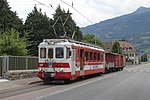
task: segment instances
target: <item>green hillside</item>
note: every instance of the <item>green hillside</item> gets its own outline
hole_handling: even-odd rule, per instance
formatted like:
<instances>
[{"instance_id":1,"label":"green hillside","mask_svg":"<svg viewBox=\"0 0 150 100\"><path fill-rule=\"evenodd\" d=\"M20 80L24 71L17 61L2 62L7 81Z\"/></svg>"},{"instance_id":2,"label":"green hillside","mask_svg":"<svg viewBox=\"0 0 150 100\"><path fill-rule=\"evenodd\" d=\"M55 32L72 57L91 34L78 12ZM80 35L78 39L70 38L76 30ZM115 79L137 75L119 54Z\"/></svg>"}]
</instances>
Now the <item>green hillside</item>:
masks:
<instances>
[{"instance_id":1,"label":"green hillside","mask_svg":"<svg viewBox=\"0 0 150 100\"><path fill-rule=\"evenodd\" d=\"M147 52L150 53L150 8L141 7L134 12L133 13L118 17L104 21L100 22L96 24L92 25L82 28L81 29L82 32L85 33L95 33L95 30L98 37L99 36L102 41L107 41L119 39L125 39L132 43L133 43L136 48L137 51L141 53Z\"/></svg>"}]
</instances>

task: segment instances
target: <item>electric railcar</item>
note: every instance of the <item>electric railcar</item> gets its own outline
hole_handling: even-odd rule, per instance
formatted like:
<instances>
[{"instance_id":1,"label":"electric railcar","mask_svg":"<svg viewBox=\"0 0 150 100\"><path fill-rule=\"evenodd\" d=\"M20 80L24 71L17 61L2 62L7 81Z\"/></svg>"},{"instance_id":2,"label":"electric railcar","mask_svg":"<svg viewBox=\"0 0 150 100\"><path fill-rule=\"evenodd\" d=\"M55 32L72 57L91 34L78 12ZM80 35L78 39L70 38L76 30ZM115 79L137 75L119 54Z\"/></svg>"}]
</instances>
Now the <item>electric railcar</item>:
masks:
<instances>
[{"instance_id":1,"label":"electric railcar","mask_svg":"<svg viewBox=\"0 0 150 100\"><path fill-rule=\"evenodd\" d=\"M98 46L87 43L76 41L69 39L44 39L42 43L40 43L38 47L39 49L39 57L38 70L39 68L38 77L40 78L45 82L59 80L67 81L74 80L80 77L92 74L99 73L104 73L106 69L105 66L105 51L101 48Z\"/></svg>"}]
</instances>

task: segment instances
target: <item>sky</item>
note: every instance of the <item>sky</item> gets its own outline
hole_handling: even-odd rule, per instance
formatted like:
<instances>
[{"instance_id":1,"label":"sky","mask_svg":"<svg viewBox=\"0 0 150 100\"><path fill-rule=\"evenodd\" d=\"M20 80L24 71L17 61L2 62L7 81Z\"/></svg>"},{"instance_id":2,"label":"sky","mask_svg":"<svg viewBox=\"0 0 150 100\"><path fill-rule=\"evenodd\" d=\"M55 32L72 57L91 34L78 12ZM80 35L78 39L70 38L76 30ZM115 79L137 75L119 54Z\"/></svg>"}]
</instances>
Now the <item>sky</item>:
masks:
<instances>
[{"instance_id":1,"label":"sky","mask_svg":"<svg viewBox=\"0 0 150 100\"><path fill-rule=\"evenodd\" d=\"M68 8L72 14L72 17L73 19L79 27L83 27L94 24L94 23L98 23L105 20L113 18L130 13L134 12L137 9L142 6L145 7L150 7L150 0L6 0L8 1L12 11L16 11L17 12L19 17L23 19L24 22L26 18L29 13L32 12L33 9L36 4L37 9L38 8L41 8L43 13L46 13L48 17L52 18L53 14L55 13L55 9L60 5L63 10L64 8L67 12ZM41 3L45 4L45 6L38 3L37 1L41 2ZM71 7L72 5L73 3L73 7ZM65 3L61 2L64 1ZM66 5L69 4L70 6ZM66 3L68 4L65 4Z\"/></svg>"}]
</instances>

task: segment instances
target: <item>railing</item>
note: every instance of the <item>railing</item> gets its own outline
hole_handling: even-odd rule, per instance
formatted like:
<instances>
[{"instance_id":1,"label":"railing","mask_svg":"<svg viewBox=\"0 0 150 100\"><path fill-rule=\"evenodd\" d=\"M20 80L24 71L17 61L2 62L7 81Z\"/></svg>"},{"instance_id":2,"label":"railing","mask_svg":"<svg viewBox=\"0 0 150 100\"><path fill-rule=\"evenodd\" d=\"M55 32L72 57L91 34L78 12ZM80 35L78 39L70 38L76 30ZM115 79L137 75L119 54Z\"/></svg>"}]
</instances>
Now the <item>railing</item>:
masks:
<instances>
[{"instance_id":1,"label":"railing","mask_svg":"<svg viewBox=\"0 0 150 100\"><path fill-rule=\"evenodd\" d=\"M33 57L19 56L0 56L0 67L1 67L8 70L24 70L37 69L38 63L38 58L37 57Z\"/></svg>"},{"instance_id":2,"label":"railing","mask_svg":"<svg viewBox=\"0 0 150 100\"><path fill-rule=\"evenodd\" d=\"M8 61L9 62L8 65L8 70L24 70L37 69L38 63L38 58L36 57L21 57L17 56L19 57L13 56L9 56Z\"/></svg>"}]
</instances>

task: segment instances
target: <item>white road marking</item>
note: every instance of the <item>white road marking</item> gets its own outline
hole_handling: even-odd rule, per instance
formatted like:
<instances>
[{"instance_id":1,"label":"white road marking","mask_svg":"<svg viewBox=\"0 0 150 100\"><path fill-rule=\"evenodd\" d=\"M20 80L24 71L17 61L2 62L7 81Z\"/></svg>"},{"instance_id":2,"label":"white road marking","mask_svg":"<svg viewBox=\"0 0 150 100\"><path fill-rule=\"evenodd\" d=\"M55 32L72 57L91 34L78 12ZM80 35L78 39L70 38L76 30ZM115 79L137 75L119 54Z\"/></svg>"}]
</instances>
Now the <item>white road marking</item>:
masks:
<instances>
[{"instance_id":1,"label":"white road marking","mask_svg":"<svg viewBox=\"0 0 150 100\"><path fill-rule=\"evenodd\" d=\"M137 72L139 70L134 70L134 72Z\"/></svg>"},{"instance_id":2,"label":"white road marking","mask_svg":"<svg viewBox=\"0 0 150 100\"><path fill-rule=\"evenodd\" d=\"M143 70L140 70L140 72L143 72Z\"/></svg>"},{"instance_id":3,"label":"white road marking","mask_svg":"<svg viewBox=\"0 0 150 100\"><path fill-rule=\"evenodd\" d=\"M131 72L131 70L127 70L127 72Z\"/></svg>"},{"instance_id":4,"label":"white road marking","mask_svg":"<svg viewBox=\"0 0 150 100\"><path fill-rule=\"evenodd\" d=\"M150 72L150 70L145 71L148 72Z\"/></svg>"}]
</instances>

